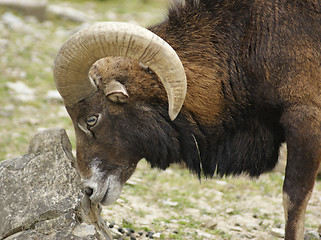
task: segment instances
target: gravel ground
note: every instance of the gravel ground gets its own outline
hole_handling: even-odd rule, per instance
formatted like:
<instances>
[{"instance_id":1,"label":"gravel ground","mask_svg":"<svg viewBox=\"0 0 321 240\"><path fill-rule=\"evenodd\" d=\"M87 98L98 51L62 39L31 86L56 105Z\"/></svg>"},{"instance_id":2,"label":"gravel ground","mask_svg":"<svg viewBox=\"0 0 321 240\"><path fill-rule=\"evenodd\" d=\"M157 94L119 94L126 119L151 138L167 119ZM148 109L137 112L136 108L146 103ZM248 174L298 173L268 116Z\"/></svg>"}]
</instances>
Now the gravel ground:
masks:
<instances>
[{"instance_id":1,"label":"gravel ground","mask_svg":"<svg viewBox=\"0 0 321 240\"><path fill-rule=\"evenodd\" d=\"M125 229L125 237L128 229L134 229L135 233L131 235L138 239L148 239L148 231L157 235L153 238L170 239L258 239L262 240L279 239L284 238L284 224L281 192L283 177L282 173L275 172L264 175L258 179L252 180L244 176L232 178L205 180L200 181L183 168L176 166L165 171L151 170L146 162L142 162L133 176L125 187L120 199L114 205L103 208L103 215L111 224L114 233L119 233L118 228ZM319 239L314 237L321 233L321 183L317 182L313 195L308 206L306 223L309 239ZM143 233L141 237L138 232Z\"/></svg>"}]
</instances>

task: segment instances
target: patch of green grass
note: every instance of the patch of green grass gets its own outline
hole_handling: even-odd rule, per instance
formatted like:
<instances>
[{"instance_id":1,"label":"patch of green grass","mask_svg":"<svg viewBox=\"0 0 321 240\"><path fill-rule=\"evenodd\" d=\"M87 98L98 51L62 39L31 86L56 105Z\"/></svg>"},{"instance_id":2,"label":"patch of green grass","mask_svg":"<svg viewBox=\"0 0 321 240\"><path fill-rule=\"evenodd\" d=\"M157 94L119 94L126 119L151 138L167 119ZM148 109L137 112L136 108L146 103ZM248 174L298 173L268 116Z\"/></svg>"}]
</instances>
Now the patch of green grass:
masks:
<instances>
[{"instance_id":1,"label":"patch of green grass","mask_svg":"<svg viewBox=\"0 0 321 240\"><path fill-rule=\"evenodd\" d=\"M133 223L129 222L129 221L124 219L122 225L124 228L131 229L136 229Z\"/></svg>"}]
</instances>

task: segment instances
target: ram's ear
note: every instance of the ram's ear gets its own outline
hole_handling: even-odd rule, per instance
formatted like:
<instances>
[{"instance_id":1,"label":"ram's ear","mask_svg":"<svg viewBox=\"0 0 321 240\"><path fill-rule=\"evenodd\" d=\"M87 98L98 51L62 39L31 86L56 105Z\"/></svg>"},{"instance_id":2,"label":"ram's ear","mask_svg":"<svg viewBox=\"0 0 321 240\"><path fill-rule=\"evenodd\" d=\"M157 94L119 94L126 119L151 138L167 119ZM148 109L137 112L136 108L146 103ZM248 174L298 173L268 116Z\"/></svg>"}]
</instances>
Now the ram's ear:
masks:
<instances>
[{"instance_id":1,"label":"ram's ear","mask_svg":"<svg viewBox=\"0 0 321 240\"><path fill-rule=\"evenodd\" d=\"M109 100L116 103L126 103L128 99L129 96L125 86L119 82L114 80L113 80L105 86L104 91L104 92Z\"/></svg>"}]
</instances>

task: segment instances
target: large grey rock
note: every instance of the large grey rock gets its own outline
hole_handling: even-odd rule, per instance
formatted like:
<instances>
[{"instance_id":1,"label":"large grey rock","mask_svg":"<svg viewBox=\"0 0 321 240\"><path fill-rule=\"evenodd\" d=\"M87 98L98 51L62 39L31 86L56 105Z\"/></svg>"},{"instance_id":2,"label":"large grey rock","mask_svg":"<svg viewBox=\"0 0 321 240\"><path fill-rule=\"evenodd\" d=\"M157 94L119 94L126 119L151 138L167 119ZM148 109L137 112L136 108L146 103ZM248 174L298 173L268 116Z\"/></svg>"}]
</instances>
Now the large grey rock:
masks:
<instances>
[{"instance_id":1,"label":"large grey rock","mask_svg":"<svg viewBox=\"0 0 321 240\"><path fill-rule=\"evenodd\" d=\"M67 136L63 129L45 131L35 136L30 145L28 154L20 157L0 162L0 239L12 240L37 239L110 239L106 224L100 217L100 206L93 206L87 198L83 198L80 178L77 173L74 167L74 159L71 152L71 145Z\"/></svg>"}]
</instances>

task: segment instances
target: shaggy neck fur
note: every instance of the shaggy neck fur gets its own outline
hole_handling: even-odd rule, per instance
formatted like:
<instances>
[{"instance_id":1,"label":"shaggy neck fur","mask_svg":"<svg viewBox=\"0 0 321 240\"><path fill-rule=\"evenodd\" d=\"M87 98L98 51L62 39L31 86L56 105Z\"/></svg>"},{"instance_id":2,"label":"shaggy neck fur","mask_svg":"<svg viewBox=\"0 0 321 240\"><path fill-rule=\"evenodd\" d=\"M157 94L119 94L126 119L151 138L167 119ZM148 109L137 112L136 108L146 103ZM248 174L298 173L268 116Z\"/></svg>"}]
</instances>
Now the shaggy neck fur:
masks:
<instances>
[{"instance_id":1,"label":"shaggy neck fur","mask_svg":"<svg viewBox=\"0 0 321 240\"><path fill-rule=\"evenodd\" d=\"M258 176L262 173L271 170L277 163L280 144L284 140L283 131L279 123L280 109L259 106L255 104L255 98L246 87L249 80L239 59L234 59L230 56L241 56L240 38L243 33L241 25L248 22L244 20L248 14L244 9L248 9L246 4L230 4L225 1L216 1L216 4L225 4L226 12L218 12L211 1L203 1L186 1L186 5L173 7L169 14L168 20L150 29L167 41L176 51L180 57L185 68L188 81L188 89L185 103L181 113L175 121L171 122L167 117L166 106L159 105L159 109L153 116L162 120L152 120L158 124L153 127L154 135L141 145L145 147L152 146L153 150L141 149L151 166L164 169L174 162L184 162L188 168L200 176L212 177L216 173L220 175L225 175L246 173L252 176ZM240 30L232 35L227 35L233 27ZM236 20L233 15L233 11L238 12ZM208 29L215 25L217 29ZM218 24L208 24L214 21ZM207 11L212 8L212 12ZM243 10L245 14L240 14ZM203 79L201 83L198 79Z\"/></svg>"},{"instance_id":2,"label":"shaggy neck fur","mask_svg":"<svg viewBox=\"0 0 321 240\"><path fill-rule=\"evenodd\" d=\"M155 141L162 144L154 144L153 153L146 157L147 161L154 167L164 169L172 163L179 162L184 162L188 168L199 176L211 177L215 174L222 175L236 175L244 173L254 177L273 169L277 163L280 144L284 139L281 127L277 124L273 124L279 117L275 111L275 119L267 119L266 115L263 111L243 116L235 116L235 120L231 120L215 127L202 126L195 121L191 121L191 117L187 115L181 114L173 123L167 118L165 126L157 126L165 130L159 139L155 138ZM166 118L166 110L164 107L162 118ZM239 121L238 117L241 117L247 121ZM159 158L159 156L168 156L164 158ZM165 141L161 140L168 139Z\"/></svg>"}]
</instances>

